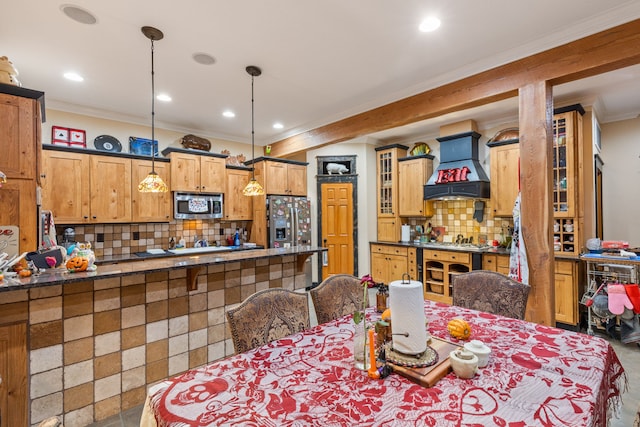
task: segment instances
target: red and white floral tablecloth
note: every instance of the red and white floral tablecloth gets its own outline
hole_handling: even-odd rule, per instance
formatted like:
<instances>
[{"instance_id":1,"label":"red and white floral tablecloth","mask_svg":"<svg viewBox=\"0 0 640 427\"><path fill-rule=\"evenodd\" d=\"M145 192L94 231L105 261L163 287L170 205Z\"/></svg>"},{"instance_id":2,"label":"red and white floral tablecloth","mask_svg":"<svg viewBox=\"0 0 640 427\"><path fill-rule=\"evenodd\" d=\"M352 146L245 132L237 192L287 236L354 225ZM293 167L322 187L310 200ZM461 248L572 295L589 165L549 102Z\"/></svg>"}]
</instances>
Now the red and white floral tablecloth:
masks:
<instances>
[{"instance_id":1,"label":"red and white floral tablecloth","mask_svg":"<svg viewBox=\"0 0 640 427\"><path fill-rule=\"evenodd\" d=\"M352 357L353 324L350 316L316 327L251 351L192 370L167 382L150 396L146 417L155 420L158 426L260 426L271 427L294 426L503 426L513 427L534 426L605 426L607 418L619 406L621 389L627 385L623 368L609 343L600 338L429 301L424 301L430 334L447 340L446 323L454 317L462 316L473 326L472 338L481 340L492 348L490 364L479 371L473 379L463 380L450 373L431 388L425 388L394 374L383 380L368 379L367 373L353 368Z\"/></svg>"}]
</instances>

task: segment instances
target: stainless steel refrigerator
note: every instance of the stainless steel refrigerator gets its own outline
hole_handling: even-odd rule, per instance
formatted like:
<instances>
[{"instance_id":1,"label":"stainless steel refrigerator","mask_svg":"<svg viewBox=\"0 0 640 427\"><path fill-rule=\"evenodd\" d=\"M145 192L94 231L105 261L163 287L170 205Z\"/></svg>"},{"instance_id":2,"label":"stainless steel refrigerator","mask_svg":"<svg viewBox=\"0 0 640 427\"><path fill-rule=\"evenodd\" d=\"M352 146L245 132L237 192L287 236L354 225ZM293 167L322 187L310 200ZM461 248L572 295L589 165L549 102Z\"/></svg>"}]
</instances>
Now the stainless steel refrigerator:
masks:
<instances>
[{"instance_id":1,"label":"stainless steel refrigerator","mask_svg":"<svg viewBox=\"0 0 640 427\"><path fill-rule=\"evenodd\" d=\"M311 232L310 201L304 197L284 196L272 195L267 197L267 223L270 248L279 248L306 245L311 245Z\"/></svg>"}]
</instances>

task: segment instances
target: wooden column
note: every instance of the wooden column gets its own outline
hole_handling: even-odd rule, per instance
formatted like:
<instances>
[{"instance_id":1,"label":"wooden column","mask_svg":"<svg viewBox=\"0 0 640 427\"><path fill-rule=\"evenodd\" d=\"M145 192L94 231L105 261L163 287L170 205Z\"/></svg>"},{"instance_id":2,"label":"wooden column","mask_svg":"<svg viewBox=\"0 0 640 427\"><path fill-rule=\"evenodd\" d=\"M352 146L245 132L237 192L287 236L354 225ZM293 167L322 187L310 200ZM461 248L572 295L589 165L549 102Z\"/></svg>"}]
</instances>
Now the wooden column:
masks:
<instances>
[{"instance_id":1,"label":"wooden column","mask_svg":"<svg viewBox=\"0 0 640 427\"><path fill-rule=\"evenodd\" d=\"M521 230L527 252L529 268L529 283L531 287L528 304L526 319L536 323L555 326L554 258L552 247L551 223L553 223L552 196L552 132L553 104L551 84L543 81L527 84L519 89L520 169L521 205Z\"/></svg>"}]
</instances>

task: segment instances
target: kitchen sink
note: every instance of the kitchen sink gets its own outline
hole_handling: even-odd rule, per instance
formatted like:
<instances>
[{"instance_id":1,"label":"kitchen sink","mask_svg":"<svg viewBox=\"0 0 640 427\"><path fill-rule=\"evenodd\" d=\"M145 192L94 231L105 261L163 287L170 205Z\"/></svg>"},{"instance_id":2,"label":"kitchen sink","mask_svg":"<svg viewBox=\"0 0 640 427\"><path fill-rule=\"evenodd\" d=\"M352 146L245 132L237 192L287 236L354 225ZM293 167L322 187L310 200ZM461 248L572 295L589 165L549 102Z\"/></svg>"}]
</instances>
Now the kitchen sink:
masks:
<instances>
[{"instance_id":1,"label":"kitchen sink","mask_svg":"<svg viewBox=\"0 0 640 427\"><path fill-rule=\"evenodd\" d=\"M171 253L177 255L205 254L209 253L218 252L230 251L239 247L235 246L208 246L206 247L197 247L187 248L171 249L167 251Z\"/></svg>"}]
</instances>

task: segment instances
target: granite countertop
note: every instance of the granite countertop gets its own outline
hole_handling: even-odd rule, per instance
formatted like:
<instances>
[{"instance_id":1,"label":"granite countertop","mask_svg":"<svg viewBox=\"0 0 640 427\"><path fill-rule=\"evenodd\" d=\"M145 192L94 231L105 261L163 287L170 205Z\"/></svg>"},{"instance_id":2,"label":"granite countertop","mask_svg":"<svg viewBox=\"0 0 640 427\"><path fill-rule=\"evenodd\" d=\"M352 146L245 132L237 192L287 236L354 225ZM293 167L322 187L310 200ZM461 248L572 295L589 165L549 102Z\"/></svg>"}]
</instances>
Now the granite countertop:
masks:
<instances>
[{"instance_id":1,"label":"granite countertop","mask_svg":"<svg viewBox=\"0 0 640 427\"><path fill-rule=\"evenodd\" d=\"M447 243L437 242L423 242L419 243L411 242L388 242L372 241L371 244L378 244L426 249L452 251L460 252L483 253L510 254L510 249L495 247L486 245L464 244Z\"/></svg>"},{"instance_id":2,"label":"granite countertop","mask_svg":"<svg viewBox=\"0 0 640 427\"><path fill-rule=\"evenodd\" d=\"M64 268L46 269L27 278L5 278L3 285L0 285L0 292L10 291L59 284L79 282L89 280L96 280L129 275L158 272L184 268L196 268L216 264L220 264L282 256L310 255L328 250L327 249L313 246L298 246L300 247L261 249L252 249L200 254L176 255L144 259L144 262L122 260L118 263L99 265L96 271L87 272L71 273Z\"/></svg>"},{"instance_id":3,"label":"granite countertop","mask_svg":"<svg viewBox=\"0 0 640 427\"><path fill-rule=\"evenodd\" d=\"M395 246L408 247L427 249L449 251L489 254L510 255L510 249L501 247L483 246L472 244L460 244L436 242L421 243L407 242L393 242L371 241L370 244L378 244ZM578 256L560 253L554 253L554 258L559 259L579 260Z\"/></svg>"},{"instance_id":4,"label":"granite countertop","mask_svg":"<svg viewBox=\"0 0 640 427\"><path fill-rule=\"evenodd\" d=\"M126 262L145 261L149 259L160 258L165 258L189 255L204 255L206 254L187 253L186 251L193 250L193 248L187 248L184 254L173 253L168 250L164 250L160 253L138 252L127 254L104 256L101 257L95 261L95 265L102 265ZM246 246L211 246L209 247L202 248L203 252L210 248L215 251L215 254L232 252L233 251L243 251L255 249L264 249L264 246L256 246L252 247ZM180 251L180 249L176 249L176 251Z\"/></svg>"}]
</instances>

